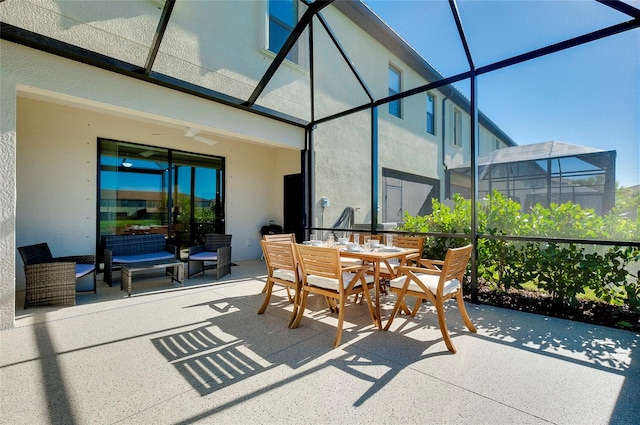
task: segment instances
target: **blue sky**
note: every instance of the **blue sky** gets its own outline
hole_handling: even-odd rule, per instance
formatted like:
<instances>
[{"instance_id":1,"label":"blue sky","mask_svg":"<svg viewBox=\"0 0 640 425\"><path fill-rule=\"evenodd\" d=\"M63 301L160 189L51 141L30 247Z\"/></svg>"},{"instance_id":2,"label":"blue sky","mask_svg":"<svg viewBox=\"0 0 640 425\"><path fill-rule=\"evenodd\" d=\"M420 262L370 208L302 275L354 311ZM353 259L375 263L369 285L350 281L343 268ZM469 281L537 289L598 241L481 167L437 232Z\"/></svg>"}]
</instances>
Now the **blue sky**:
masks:
<instances>
[{"instance_id":1,"label":"blue sky","mask_svg":"<svg viewBox=\"0 0 640 425\"><path fill-rule=\"evenodd\" d=\"M624 33L478 77L479 108L518 144L527 144L554 140L617 152L616 180L624 186L640 185L640 29ZM630 20L627 16L592 0L542 1L510 0L495 1L482 0L460 0L457 4L476 68L606 27ZM447 0L365 0L368 6L386 22L444 76L452 76L468 70L467 60ZM468 82L460 82L455 86L468 96ZM626 2L640 9L640 0Z\"/></svg>"}]
</instances>

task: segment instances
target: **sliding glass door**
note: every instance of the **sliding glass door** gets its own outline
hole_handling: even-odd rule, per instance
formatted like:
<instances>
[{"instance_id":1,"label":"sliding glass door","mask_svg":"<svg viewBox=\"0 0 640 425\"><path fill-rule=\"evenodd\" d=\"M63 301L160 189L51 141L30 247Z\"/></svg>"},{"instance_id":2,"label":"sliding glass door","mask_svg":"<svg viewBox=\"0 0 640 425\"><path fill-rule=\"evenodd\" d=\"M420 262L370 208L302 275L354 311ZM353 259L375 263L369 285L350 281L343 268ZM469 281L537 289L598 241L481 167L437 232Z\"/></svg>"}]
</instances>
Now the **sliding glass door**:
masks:
<instances>
[{"instance_id":1,"label":"sliding glass door","mask_svg":"<svg viewBox=\"0 0 640 425\"><path fill-rule=\"evenodd\" d=\"M224 158L183 152L174 150L110 140L99 139L98 214L97 239L100 244L104 235L158 233L163 234L175 244L183 248L202 242L205 233L224 233Z\"/></svg>"}]
</instances>

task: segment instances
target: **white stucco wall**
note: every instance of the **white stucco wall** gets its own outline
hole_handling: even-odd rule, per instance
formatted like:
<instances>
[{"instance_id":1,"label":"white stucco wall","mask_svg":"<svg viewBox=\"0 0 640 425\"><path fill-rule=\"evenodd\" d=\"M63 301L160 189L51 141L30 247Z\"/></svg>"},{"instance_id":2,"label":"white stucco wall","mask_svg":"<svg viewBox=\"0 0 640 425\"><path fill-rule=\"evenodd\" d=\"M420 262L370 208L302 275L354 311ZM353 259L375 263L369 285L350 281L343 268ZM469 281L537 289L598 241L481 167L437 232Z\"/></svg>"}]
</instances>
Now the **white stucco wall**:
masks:
<instances>
[{"instance_id":1,"label":"white stucco wall","mask_svg":"<svg viewBox=\"0 0 640 425\"><path fill-rule=\"evenodd\" d=\"M282 175L299 171L298 151L290 151L218 138L218 142L213 148L193 140L152 136L157 126L139 121L28 98L18 98L17 157L17 220L16 224L17 246L45 241L49 241L53 252L68 254L93 252L95 248L96 216L97 137L107 138L221 156L226 159L226 217L227 231L234 235L234 259L258 258L257 230L270 219L282 220Z\"/></svg>"},{"instance_id":2,"label":"white stucco wall","mask_svg":"<svg viewBox=\"0 0 640 425\"><path fill-rule=\"evenodd\" d=\"M300 151L304 145L304 133L301 129L167 89L121 76L1 40L2 97L1 185L0 286L1 308L0 327L13 327L15 290L23 287L22 264L15 247L25 244L47 241L56 256L95 251L96 187L96 140L100 137L158 146L165 146L193 152L225 156L227 169L226 194L227 232L234 234L233 251L234 260L260 257L259 228L271 219L282 221L282 176L300 171ZM150 135L178 126L196 125L219 141L214 147L182 138L158 138Z\"/></svg>"},{"instance_id":3,"label":"white stucco wall","mask_svg":"<svg viewBox=\"0 0 640 425\"><path fill-rule=\"evenodd\" d=\"M7 80L4 76L4 56L0 54L0 70L3 74L0 80L0 329L7 329L13 327L15 311L15 255L16 249L15 238L16 172L15 164L16 138L16 106L15 88L11 84L7 84Z\"/></svg>"},{"instance_id":4,"label":"white stucco wall","mask_svg":"<svg viewBox=\"0 0 640 425\"><path fill-rule=\"evenodd\" d=\"M24 168L48 159L54 159L40 169L63 179L74 191L55 202L51 214L59 217L69 204L74 204L74 221L81 221L82 246L94 246L92 225L95 221L95 185L96 137L100 137L224 156L227 160L226 214L227 231L234 234L234 259L259 257L258 229L270 219L282 223L282 176L300 172L300 150L304 148L304 130L266 118L0 40L2 120L1 173L0 280L1 312L14 311L9 302L14 293L16 268L21 270L21 263L15 264L16 243L32 243L46 234L35 230L48 217L36 208L51 194ZM266 2L177 2L153 70L236 97L247 98L269 65L274 55L266 51ZM143 67L160 12L152 2L136 2L124 10L119 2L62 2L43 0L28 3L14 1L0 2L0 18L5 22L113 57ZM316 133L316 201L325 196L331 200L331 208L323 211L317 201L312 225L331 226L345 206L357 206L356 222L371 221L370 179L370 124L368 111L339 120ZM442 180L441 154L443 130L451 138L453 105L448 101L446 129L441 128L441 93L436 90L436 135L427 135L425 125L426 93L403 100L403 120L389 115L386 105L379 108L380 169L384 167ZM389 63L402 70L403 90L425 84L421 76L330 5L322 13L376 99L387 97ZM367 102L366 96L328 37L319 30L315 37L315 119ZM285 61L256 103L302 118L310 120L309 71L304 60L298 65ZM180 138L154 139L149 134L166 132L195 125L220 142L212 147ZM69 242L70 227L63 226L50 235L61 245L53 247L57 255L77 252L78 244ZM444 143L448 165L466 162L469 151ZM67 164L70 157L84 161L79 170L60 172L54 163ZM16 138L16 100L20 97L20 113L17 118L19 130ZM307 37L304 33L298 46L304 55ZM16 186L16 145L19 150L18 182ZM469 132L469 119L465 117L463 131ZM16 187L18 215L16 222Z\"/></svg>"}]
</instances>

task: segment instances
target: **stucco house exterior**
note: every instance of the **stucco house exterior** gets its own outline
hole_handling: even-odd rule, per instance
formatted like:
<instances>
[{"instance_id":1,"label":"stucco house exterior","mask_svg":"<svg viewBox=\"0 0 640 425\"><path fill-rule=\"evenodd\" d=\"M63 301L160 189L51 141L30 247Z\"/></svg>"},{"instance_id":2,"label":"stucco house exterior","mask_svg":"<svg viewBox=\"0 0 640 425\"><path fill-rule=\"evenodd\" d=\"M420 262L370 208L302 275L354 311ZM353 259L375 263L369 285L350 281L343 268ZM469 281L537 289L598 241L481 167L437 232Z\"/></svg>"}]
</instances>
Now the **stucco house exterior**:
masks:
<instances>
[{"instance_id":1,"label":"stucco house exterior","mask_svg":"<svg viewBox=\"0 0 640 425\"><path fill-rule=\"evenodd\" d=\"M379 105L375 116L359 106L397 92L423 86L442 76L360 1L316 5L315 13L289 53L267 81L263 81L280 49L273 46L280 12L268 1L171 2L172 10L159 44L155 44L166 8L165 1L99 2L65 2L43 0L0 2L2 33L0 44L1 90L0 200L0 329L13 327L16 291L24 289L24 278L16 247L46 241L57 255L96 253L100 245L101 189L102 144L107 141L139 146L141 151L152 150L214 158L223 164L220 180L224 210L223 231L233 235L233 260L260 258L259 229L270 220L285 222L286 176L312 176L306 201L310 206L305 227L330 227L346 207L355 208L356 223L371 223L376 208L378 222L401 221L401 212L420 213L432 197L445 198L445 168L468 163L471 153L466 141L470 136L469 101L453 86L423 91L409 97ZM479 114L479 154L516 144L487 117ZM289 6L297 18L305 17L307 6L289 1ZM371 132L376 131L380 143L372 153ZM379 179L372 183L373 156ZM372 207L372 190L381 201ZM193 135L212 140L214 144L203 142Z\"/></svg>"}]
</instances>

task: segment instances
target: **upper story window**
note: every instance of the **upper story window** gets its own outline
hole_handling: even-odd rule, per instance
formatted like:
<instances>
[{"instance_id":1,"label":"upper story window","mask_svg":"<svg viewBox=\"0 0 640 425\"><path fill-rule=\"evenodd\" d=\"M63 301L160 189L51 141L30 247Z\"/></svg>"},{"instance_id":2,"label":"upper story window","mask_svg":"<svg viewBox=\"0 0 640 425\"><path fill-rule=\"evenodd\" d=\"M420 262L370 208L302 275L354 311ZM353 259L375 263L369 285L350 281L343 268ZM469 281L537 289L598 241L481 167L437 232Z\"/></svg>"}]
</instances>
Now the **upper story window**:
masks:
<instances>
[{"instance_id":1,"label":"upper story window","mask_svg":"<svg viewBox=\"0 0 640 425\"><path fill-rule=\"evenodd\" d=\"M454 122L453 141L454 146L462 146L462 114L460 110L456 109L454 111Z\"/></svg>"},{"instance_id":2,"label":"upper story window","mask_svg":"<svg viewBox=\"0 0 640 425\"><path fill-rule=\"evenodd\" d=\"M389 77L389 94L390 96L401 92L401 71L394 67L390 65L388 79ZM401 103L401 99L389 102L389 113L399 118L402 118Z\"/></svg>"},{"instance_id":3,"label":"upper story window","mask_svg":"<svg viewBox=\"0 0 640 425\"><path fill-rule=\"evenodd\" d=\"M426 129L429 134L435 135L435 99L433 95L427 93L426 114Z\"/></svg>"},{"instance_id":4,"label":"upper story window","mask_svg":"<svg viewBox=\"0 0 640 425\"><path fill-rule=\"evenodd\" d=\"M291 33L297 22L298 18L298 0L269 0L268 5L269 22L268 35L268 50L277 54ZM298 47L296 43L287 55L287 60L298 63Z\"/></svg>"}]
</instances>

